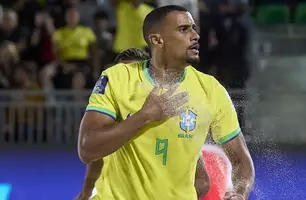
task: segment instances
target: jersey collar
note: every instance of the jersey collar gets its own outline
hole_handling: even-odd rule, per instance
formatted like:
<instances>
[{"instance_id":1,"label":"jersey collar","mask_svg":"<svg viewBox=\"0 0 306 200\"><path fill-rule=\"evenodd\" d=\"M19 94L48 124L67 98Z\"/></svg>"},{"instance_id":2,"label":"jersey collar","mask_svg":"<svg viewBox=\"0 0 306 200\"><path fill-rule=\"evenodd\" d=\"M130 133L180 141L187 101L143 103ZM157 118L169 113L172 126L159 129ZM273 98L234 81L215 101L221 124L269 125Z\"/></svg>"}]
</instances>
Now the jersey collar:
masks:
<instances>
[{"instance_id":1,"label":"jersey collar","mask_svg":"<svg viewBox=\"0 0 306 200\"><path fill-rule=\"evenodd\" d=\"M151 75L148 69L149 67L150 60L146 60L143 64L143 72L144 76L150 84L154 86L155 85L154 80L153 80ZM185 67L184 72L184 73L180 80L180 83L184 81L185 78L187 73L187 69Z\"/></svg>"}]
</instances>

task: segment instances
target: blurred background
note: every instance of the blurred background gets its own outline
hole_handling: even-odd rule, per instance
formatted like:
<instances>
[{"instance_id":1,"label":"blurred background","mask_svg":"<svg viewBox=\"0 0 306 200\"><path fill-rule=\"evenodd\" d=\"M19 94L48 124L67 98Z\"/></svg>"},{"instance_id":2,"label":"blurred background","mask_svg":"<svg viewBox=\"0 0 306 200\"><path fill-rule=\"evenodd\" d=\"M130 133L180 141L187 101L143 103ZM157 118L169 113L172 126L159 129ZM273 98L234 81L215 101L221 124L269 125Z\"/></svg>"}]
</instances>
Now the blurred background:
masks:
<instances>
[{"instance_id":1,"label":"blurred background","mask_svg":"<svg viewBox=\"0 0 306 200\"><path fill-rule=\"evenodd\" d=\"M76 146L79 124L93 86L101 71L111 66L116 55L123 50L132 47L146 49L141 30L142 22L147 13L157 6L176 4L186 7L193 15L198 24L201 41L201 62L197 68L201 71L215 76L229 91L236 106L240 122L255 163L256 171L256 184L250 200L300 200L306 198L306 131L306 1L296 0L218 0L161 0L157 1L121 0L0 0L0 6L0 200L71 200L80 192L85 172L85 165L78 159Z\"/></svg>"}]
</instances>

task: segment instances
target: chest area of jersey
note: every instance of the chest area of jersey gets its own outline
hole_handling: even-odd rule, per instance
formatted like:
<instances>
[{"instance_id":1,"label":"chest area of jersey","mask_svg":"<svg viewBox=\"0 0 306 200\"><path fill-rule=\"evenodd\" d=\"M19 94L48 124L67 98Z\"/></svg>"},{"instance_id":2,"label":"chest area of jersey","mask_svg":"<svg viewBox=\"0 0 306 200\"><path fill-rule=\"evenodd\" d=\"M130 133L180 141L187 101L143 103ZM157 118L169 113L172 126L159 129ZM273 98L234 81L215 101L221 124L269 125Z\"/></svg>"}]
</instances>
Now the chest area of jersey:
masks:
<instances>
[{"instance_id":1,"label":"chest area of jersey","mask_svg":"<svg viewBox=\"0 0 306 200\"><path fill-rule=\"evenodd\" d=\"M184 91L188 91L188 102L182 106L185 110L185 111L174 117L163 122L158 124L155 128L150 130L156 132L153 134L162 137L166 134L167 138L172 137L187 140L195 139L199 136L203 136L204 132L207 132L212 121L212 115L213 115L210 103L204 93L201 89L197 90L190 88L186 87L178 88L177 93ZM123 120L133 115L141 109L152 88L153 87L148 87L140 83L134 85L133 89L127 90L124 94L125 99L121 99L118 106L120 110L121 119ZM170 135L167 133L171 133Z\"/></svg>"}]
</instances>

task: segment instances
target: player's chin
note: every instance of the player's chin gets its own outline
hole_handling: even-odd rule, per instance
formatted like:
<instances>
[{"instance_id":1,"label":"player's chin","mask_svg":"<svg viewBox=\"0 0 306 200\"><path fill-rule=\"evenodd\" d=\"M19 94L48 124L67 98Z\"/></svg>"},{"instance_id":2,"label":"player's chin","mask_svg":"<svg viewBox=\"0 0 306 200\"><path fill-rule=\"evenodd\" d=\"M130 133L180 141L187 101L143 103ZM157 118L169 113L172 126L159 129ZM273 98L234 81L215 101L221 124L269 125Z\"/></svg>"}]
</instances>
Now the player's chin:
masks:
<instances>
[{"instance_id":1,"label":"player's chin","mask_svg":"<svg viewBox=\"0 0 306 200\"><path fill-rule=\"evenodd\" d=\"M188 55L186 59L187 63L192 64L198 64L200 60L200 59L199 55L189 55L189 57Z\"/></svg>"}]
</instances>

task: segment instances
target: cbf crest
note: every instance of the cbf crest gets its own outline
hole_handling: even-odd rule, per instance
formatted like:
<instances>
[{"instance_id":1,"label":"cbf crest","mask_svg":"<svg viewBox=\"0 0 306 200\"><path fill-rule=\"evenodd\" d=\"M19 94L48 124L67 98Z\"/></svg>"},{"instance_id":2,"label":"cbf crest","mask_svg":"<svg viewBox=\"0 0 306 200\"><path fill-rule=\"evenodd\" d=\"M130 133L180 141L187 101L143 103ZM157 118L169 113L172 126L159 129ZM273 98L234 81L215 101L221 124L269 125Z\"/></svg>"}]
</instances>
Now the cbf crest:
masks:
<instances>
[{"instance_id":1,"label":"cbf crest","mask_svg":"<svg viewBox=\"0 0 306 200\"><path fill-rule=\"evenodd\" d=\"M188 109L180 115L180 128L187 133L188 132L192 131L196 128L196 124L197 114L192 111L193 110Z\"/></svg>"}]
</instances>

